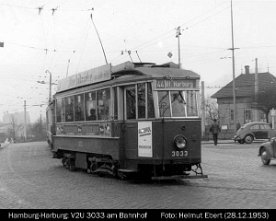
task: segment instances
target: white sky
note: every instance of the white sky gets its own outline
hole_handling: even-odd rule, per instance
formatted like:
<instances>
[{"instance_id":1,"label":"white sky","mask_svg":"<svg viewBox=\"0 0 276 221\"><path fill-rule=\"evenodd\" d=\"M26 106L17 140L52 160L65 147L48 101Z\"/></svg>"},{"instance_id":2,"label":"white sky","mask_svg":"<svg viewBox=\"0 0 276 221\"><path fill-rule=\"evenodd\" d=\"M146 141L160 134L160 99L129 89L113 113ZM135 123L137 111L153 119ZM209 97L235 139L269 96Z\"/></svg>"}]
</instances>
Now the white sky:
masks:
<instances>
[{"instance_id":1,"label":"white sky","mask_svg":"<svg viewBox=\"0 0 276 221\"><path fill-rule=\"evenodd\" d=\"M178 63L176 28L180 25L182 30L181 41L181 59L182 67L197 72L205 83L207 96L219 90L218 86L223 86L232 80L232 66L231 51L226 49L231 48L230 0L66 0L0 0L0 42L4 42L4 48L0 48L0 118L3 111L13 112L18 111L23 111L23 101L27 101L27 109L31 114L32 121L39 117L40 112L45 117L45 106L33 106L47 103L49 91L48 85L36 83L39 81L49 82L49 74L45 70L51 71L54 81L66 76L68 61L70 59L68 74L72 74L105 64L104 58L90 15L93 11L93 18L101 38L109 63L117 64L130 60L128 54L121 55L121 51L131 50L133 61L139 62L136 51L143 62L153 62L159 64L171 61ZM233 0L235 47L240 49L235 50L236 76L240 74L245 65L249 65L254 73L255 58L258 58L259 70L264 72L268 70L276 76L276 0ZM174 55L170 58L166 55L170 52ZM38 8L43 7L40 15ZM53 15L51 10L57 8ZM94 11L89 10L94 7Z\"/></svg>"}]
</instances>

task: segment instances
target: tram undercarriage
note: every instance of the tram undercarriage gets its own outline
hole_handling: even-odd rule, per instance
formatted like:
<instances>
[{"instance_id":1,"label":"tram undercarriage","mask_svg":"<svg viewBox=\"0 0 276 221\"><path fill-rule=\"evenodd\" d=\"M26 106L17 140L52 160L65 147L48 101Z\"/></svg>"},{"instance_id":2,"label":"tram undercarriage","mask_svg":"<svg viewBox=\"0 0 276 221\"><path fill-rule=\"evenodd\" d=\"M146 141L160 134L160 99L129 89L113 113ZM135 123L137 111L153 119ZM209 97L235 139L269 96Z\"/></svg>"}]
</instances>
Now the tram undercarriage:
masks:
<instances>
[{"instance_id":1,"label":"tram undercarriage","mask_svg":"<svg viewBox=\"0 0 276 221\"><path fill-rule=\"evenodd\" d=\"M172 164L140 164L136 162L134 166L130 167L130 169L121 168L119 161L113 160L112 157L104 155L90 154L82 153L68 152L54 154L54 158L61 158L63 166L67 169L71 171L75 171L77 169L81 169L85 171L90 174L95 174L101 176L107 175L121 179L135 178L142 177L147 179L158 180L186 179L208 178L208 176L203 174L203 170L200 163L196 163L193 165L180 163Z\"/></svg>"}]
</instances>

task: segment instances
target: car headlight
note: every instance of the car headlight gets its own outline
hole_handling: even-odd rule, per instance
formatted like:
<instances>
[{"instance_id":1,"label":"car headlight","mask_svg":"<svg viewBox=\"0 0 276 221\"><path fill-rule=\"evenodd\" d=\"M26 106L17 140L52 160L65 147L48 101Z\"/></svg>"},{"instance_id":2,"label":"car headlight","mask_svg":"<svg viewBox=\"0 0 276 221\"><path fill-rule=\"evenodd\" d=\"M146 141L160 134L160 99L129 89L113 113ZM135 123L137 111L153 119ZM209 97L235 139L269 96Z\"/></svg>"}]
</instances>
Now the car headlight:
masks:
<instances>
[{"instance_id":1,"label":"car headlight","mask_svg":"<svg viewBox=\"0 0 276 221\"><path fill-rule=\"evenodd\" d=\"M174 142L177 148L182 149L186 147L187 143L187 141L183 135L178 135L174 138Z\"/></svg>"}]
</instances>

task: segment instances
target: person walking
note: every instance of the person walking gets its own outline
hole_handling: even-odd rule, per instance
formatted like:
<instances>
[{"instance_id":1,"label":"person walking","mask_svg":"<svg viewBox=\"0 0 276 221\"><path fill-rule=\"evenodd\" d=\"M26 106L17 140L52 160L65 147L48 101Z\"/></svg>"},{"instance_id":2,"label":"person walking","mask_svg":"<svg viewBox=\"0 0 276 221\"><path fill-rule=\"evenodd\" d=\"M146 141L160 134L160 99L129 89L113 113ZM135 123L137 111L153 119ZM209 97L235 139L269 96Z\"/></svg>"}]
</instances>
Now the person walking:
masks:
<instances>
[{"instance_id":1,"label":"person walking","mask_svg":"<svg viewBox=\"0 0 276 221\"><path fill-rule=\"evenodd\" d=\"M218 134L220 133L221 129L216 119L214 119L213 122L212 126L210 128L210 132L212 133L213 137L214 145L217 146Z\"/></svg>"}]
</instances>

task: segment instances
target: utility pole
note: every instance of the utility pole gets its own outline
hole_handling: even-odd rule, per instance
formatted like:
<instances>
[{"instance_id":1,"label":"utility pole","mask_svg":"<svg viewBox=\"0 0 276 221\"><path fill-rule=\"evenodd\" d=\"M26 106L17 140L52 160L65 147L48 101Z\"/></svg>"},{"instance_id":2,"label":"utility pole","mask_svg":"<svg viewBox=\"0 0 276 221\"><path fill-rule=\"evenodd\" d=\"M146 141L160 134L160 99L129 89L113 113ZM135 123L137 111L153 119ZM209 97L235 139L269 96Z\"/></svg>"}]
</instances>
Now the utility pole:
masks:
<instances>
[{"instance_id":1,"label":"utility pole","mask_svg":"<svg viewBox=\"0 0 276 221\"><path fill-rule=\"evenodd\" d=\"M24 139L25 143L27 139L27 126L26 111L26 100L24 100Z\"/></svg>"},{"instance_id":2,"label":"utility pole","mask_svg":"<svg viewBox=\"0 0 276 221\"><path fill-rule=\"evenodd\" d=\"M52 93L52 73L48 70L46 70L45 73L49 73L50 74L49 79L49 100L48 101L50 105Z\"/></svg>"},{"instance_id":3,"label":"utility pole","mask_svg":"<svg viewBox=\"0 0 276 221\"><path fill-rule=\"evenodd\" d=\"M181 28L179 25L176 30L176 38L178 38L178 63L180 69L181 67L181 62L180 47L180 42Z\"/></svg>"},{"instance_id":4,"label":"utility pole","mask_svg":"<svg viewBox=\"0 0 276 221\"><path fill-rule=\"evenodd\" d=\"M228 49L231 50L232 50L232 63L233 79L233 122L234 128L232 129L236 130L236 121L237 115L236 98L236 94L235 77L235 53L234 53L237 48L234 47L234 36L233 19L233 13L232 4L232 0L231 1L231 25L232 41L232 48Z\"/></svg>"}]
</instances>

